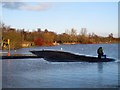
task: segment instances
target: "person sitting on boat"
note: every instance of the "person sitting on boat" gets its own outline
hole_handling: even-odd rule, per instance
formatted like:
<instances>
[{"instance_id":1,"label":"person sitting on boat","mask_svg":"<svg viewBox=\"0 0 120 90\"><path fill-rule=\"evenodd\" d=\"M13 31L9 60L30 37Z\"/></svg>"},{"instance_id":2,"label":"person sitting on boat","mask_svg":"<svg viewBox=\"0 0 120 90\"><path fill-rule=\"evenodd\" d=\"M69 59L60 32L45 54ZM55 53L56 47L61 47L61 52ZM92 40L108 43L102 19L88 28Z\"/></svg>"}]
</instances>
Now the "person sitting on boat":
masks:
<instances>
[{"instance_id":1,"label":"person sitting on boat","mask_svg":"<svg viewBox=\"0 0 120 90\"><path fill-rule=\"evenodd\" d=\"M99 47L97 51L98 55L98 59L99 57L101 60L102 55L105 59L106 57L107 56L102 54L104 54L103 51L102 47Z\"/></svg>"}]
</instances>

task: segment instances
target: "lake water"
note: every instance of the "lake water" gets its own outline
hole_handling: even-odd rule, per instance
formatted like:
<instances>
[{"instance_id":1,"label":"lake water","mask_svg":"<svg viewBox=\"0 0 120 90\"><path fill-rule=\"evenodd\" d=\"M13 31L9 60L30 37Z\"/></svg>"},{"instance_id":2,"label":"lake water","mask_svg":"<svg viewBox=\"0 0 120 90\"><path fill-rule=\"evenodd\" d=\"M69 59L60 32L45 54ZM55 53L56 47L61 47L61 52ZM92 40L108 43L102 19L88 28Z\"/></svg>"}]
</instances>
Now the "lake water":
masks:
<instances>
[{"instance_id":1,"label":"lake water","mask_svg":"<svg viewBox=\"0 0 120 90\"><path fill-rule=\"evenodd\" d=\"M83 55L97 56L97 54L96 52L99 47L102 46L105 54L109 57L116 59L116 61L114 62L88 63L90 62L49 62L43 59L44 58L30 59L10 59L2 60L2 71L3 69L2 78L2 84L3 88L115 88L119 86L118 83L118 67L119 63L118 56L118 44L79 44L77 45L58 45L51 47L39 47L23 48L19 49L15 52L14 50L11 50L11 54L32 54L28 51L31 50L36 50L38 51L43 49L48 50L60 50L70 52L77 54ZM3 52L6 52L8 50L3 50Z\"/></svg>"}]
</instances>

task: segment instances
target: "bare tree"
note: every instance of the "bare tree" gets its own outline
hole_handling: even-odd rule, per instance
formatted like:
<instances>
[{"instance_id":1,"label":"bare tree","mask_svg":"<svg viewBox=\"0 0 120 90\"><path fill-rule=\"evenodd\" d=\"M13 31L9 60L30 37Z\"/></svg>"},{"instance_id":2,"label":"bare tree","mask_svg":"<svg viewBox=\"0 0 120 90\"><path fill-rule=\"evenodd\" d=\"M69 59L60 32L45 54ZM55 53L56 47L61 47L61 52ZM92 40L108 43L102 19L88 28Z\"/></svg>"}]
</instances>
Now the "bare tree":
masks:
<instances>
[{"instance_id":1,"label":"bare tree","mask_svg":"<svg viewBox=\"0 0 120 90\"><path fill-rule=\"evenodd\" d=\"M87 29L85 28L81 28L81 34L82 36L86 36L87 34Z\"/></svg>"}]
</instances>

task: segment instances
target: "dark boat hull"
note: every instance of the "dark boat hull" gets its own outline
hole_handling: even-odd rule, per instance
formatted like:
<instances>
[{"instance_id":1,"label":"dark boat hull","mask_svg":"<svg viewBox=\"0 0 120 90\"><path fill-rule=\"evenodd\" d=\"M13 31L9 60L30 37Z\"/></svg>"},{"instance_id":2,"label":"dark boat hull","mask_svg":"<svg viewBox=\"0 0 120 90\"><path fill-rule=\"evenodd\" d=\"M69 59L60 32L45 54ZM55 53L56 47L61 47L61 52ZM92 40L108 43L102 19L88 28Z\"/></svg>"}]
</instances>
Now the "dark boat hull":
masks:
<instances>
[{"instance_id":1,"label":"dark boat hull","mask_svg":"<svg viewBox=\"0 0 120 90\"><path fill-rule=\"evenodd\" d=\"M45 60L55 62L76 62L80 61L93 62L107 62L116 61L114 59L110 58L104 58L100 59L96 57L85 56L83 55L78 55L67 52L59 51L55 51L46 50L42 51L29 51L36 55L44 58Z\"/></svg>"}]
</instances>

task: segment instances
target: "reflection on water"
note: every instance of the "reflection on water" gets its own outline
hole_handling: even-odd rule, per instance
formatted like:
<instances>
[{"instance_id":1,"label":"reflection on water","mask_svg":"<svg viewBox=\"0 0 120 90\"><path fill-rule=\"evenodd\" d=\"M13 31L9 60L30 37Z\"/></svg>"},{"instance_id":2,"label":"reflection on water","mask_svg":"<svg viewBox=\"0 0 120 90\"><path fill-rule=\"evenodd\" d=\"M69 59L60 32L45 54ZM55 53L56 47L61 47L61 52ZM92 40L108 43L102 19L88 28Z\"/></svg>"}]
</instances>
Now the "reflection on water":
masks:
<instances>
[{"instance_id":1,"label":"reflection on water","mask_svg":"<svg viewBox=\"0 0 120 90\"><path fill-rule=\"evenodd\" d=\"M98 65L98 72L101 73L103 72L103 62L99 62Z\"/></svg>"},{"instance_id":2,"label":"reflection on water","mask_svg":"<svg viewBox=\"0 0 120 90\"><path fill-rule=\"evenodd\" d=\"M3 60L2 63L2 67L3 71L2 75L3 75L2 82L3 88L114 88L118 86L118 62L106 62L102 63L102 62L97 63L79 62L49 62L41 58L36 58L38 59L13 59ZM76 45L76 48L73 44L73 46L69 45L67 47L63 45L64 46L59 46L62 47L65 51L65 48L70 47L74 49L81 48L81 47L85 50L87 50L88 48L86 49L86 45ZM17 53L19 52L23 53L27 53L28 47L27 49L18 50ZM115 45L109 45L114 47L109 48L110 49L112 48L112 52L116 53L115 49L116 51ZM85 51L74 51L73 49L73 52L78 53L85 53ZM98 45L95 45L91 46L89 46L90 50L93 46L93 50L94 50L95 46L100 46ZM112 56L110 57L114 57L116 58L118 56L113 56L109 53L107 54ZM94 57L94 54L97 52L92 51L94 52L89 54L92 54ZM104 45L103 44L105 50L105 47L107 48L105 51L109 49ZM86 55L88 55L88 52L86 51ZM42 47L38 47L38 49L40 48L44 48ZM24 51L25 50L25 52L21 52L22 50ZM54 48L52 47L47 47L50 48Z\"/></svg>"},{"instance_id":3,"label":"reflection on water","mask_svg":"<svg viewBox=\"0 0 120 90\"><path fill-rule=\"evenodd\" d=\"M9 69L10 65L10 60L8 58L8 65L7 63Z\"/></svg>"},{"instance_id":4,"label":"reflection on water","mask_svg":"<svg viewBox=\"0 0 120 90\"><path fill-rule=\"evenodd\" d=\"M4 60L3 65L4 72L3 73L3 87L12 88L10 87L19 88L21 87L26 88L66 88L76 88L74 87L82 88L86 88L86 87L90 88L111 87L115 86L114 87L118 85L118 79L117 74L118 76L117 69L117 62L111 63L98 63L72 62L66 62L62 63L58 62L48 62L42 59L34 59L30 60L23 59L19 60L10 60L10 63L8 60ZM110 68L111 67L113 68Z\"/></svg>"}]
</instances>

